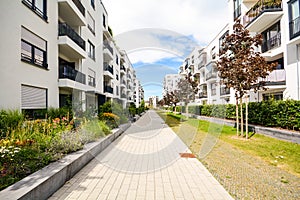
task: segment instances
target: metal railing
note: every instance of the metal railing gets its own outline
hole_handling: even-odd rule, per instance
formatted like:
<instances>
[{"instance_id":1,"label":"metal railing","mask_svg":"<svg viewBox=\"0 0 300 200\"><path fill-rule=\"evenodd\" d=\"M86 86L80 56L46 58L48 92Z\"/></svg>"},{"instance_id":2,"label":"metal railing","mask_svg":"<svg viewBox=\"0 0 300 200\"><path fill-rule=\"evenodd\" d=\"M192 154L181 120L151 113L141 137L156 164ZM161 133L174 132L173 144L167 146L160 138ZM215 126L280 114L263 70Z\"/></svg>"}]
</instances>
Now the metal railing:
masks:
<instances>
[{"instance_id":1,"label":"metal railing","mask_svg":"<svg viewBox=\"0 0 300 200\"><path fill-rule=\"evenodd\" d=\"M243 18L243 25L246 26L256 19L259 16L263 13L266 12L282 11L282 0L276 0L272 1L268 0L259 0L245 15Z\"/></svg>"},{"instance_id":2,"label":"metal railing","mask_svg":"<svg viewBox=\"0 0 300 200\"><path fill-rule=\"evenodd\" d=\"M86 84L86 75L76 70L72 67L67 65L60 65L59 68L59 78L61 79L65 78L84 84Z\"/></svg>"},{"instance_id":3,"label":"metal railing","mask_svg":"<svg viewBox=\"0 0 300 200\"><path fill-rule=\"evenodd\" d=\"M279 33L268 40L264 41L263 40L262 47L262 53L263 53L276 47L279 47L281 44L281 34L279 31Z\"/></svg>"},{"instance_id":4,"label":"metal railing","mask_svg":"<svg viewBox=\"0 0 300 200\"><path fill-rule=\"evenodd\" d=\"M67 36L71 39L84 50L85 50L85 42L78 33L75 32L68 24L64 23L59 23L59 29L58 27L59 32L59 36Z\"/></svg>"}]
</instances>

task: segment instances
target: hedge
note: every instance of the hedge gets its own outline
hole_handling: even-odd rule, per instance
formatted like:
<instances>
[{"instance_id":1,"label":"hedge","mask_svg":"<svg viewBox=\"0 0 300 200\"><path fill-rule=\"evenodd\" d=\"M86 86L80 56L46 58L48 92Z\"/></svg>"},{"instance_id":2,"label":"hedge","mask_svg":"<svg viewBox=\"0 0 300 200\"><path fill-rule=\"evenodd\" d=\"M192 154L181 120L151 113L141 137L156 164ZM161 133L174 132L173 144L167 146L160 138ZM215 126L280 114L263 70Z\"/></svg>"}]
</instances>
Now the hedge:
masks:
<instances>
[{"instance_id":1,"label":"hedge","mask_svg":"<svg viewBox=\"0 0 300 200\"><path fill-rule=\"evenodd\" d=\"M248 110L249 110L248 119L249 123L254 124L270 127L280 127L286 129L296 130L300 130L300 101L292 100L278 101L272 100L268 100L270 101L254 102L249 103ZM188 106L189 114L192 114L205 116L222 118L231 119L235 119L235 105L230 104L222 105L204 105ZM184 112L181 110L185 110L185 107L181 107L177 106L176 111ZM243 112L245 116L245 104L243 104Z\"/></svg>"}]
</instances>

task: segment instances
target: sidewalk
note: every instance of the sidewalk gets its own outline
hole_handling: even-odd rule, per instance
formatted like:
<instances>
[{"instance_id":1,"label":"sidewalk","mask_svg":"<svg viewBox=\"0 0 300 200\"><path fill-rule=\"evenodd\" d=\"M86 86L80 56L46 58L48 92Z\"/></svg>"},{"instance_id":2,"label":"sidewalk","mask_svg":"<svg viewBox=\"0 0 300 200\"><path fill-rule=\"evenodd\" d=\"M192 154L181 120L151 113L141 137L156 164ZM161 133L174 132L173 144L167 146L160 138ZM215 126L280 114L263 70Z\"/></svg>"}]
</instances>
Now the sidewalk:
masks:
<instances>
[{"instance_id":1,"label":"sidewalk","mask_svg":"<svg viewBox=\"0 0 300 200\"><path fill-rule=\"evenodd\" d=\"M186 199L190 200L207 199L233 199L199 161L195 158L184 158L180 157L180 153L190 152L185 145L154 111L149 111L136 122L119 138L94 159L78 173L59 190L50 197L51 200L60 199L126 199L130 200L135 199Z\"/></svg>"}]
</instances>

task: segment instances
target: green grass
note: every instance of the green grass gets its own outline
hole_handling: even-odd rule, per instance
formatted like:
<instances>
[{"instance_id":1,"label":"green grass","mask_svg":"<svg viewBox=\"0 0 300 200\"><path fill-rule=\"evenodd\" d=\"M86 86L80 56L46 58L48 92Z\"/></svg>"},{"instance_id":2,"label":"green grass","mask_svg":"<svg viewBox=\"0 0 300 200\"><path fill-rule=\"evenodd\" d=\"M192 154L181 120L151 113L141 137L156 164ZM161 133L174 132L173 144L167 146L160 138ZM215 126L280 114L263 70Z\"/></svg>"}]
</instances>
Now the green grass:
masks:
<instances>
[{"instance_id":1,"label":"green grass","mask_svg":"<svg viewBox=\"0 0 300 200\"><path fill-rule=\"evenodd\" d=\"M194 119L188 119L184 117L177 115L172 114L168 114L161 112L157 112L165 121L178 135L190 148L192 152L199 152L202 143L206 135L209 134L216 136L222 141L230 144L236 148L241 150L248 154L258 157L263 160L267 162L271 165L274 165L283 169L300 177L300 145L293 143L280 140L262 135L258 134L252 135L254 136L247 140L241 137L237 137L235 128L224 125L217 124L206 121ZM197 134L193 137L193 141L191 143L191 137L187 136L189 131L184 132L179 130L184 126L186 131L188 127L191 129L197 129Z\"/></svg>"}]
</instances>

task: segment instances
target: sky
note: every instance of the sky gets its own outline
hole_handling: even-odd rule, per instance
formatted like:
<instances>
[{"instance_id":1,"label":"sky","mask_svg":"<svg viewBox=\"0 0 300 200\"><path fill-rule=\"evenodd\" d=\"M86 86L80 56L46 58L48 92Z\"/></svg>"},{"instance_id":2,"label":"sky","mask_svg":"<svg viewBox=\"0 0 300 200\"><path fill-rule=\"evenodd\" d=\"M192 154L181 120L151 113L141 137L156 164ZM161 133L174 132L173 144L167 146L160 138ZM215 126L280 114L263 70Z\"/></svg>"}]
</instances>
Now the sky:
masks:
<instances>
[{"instance_id":1,"label":"sky","mask_svg":"<svg viewBox=\"0 0 300 200\"><path fill-rule=\"evenodd\" d=\"M112 29L116 43L122 49L126 50L128 56L145 91L145 97L146 101L150 96L157 96L162 97L163 79L166 74L172 74L177 73L186 56L188 56L195 46L201 46L205 47L221 30L226 25L229 16L228 11L228 4L227 0L125 0L102 0L103 3L108 13L108 24Z\"/></svg>"}]
</instances>

